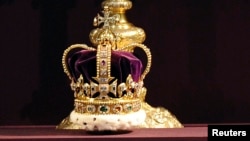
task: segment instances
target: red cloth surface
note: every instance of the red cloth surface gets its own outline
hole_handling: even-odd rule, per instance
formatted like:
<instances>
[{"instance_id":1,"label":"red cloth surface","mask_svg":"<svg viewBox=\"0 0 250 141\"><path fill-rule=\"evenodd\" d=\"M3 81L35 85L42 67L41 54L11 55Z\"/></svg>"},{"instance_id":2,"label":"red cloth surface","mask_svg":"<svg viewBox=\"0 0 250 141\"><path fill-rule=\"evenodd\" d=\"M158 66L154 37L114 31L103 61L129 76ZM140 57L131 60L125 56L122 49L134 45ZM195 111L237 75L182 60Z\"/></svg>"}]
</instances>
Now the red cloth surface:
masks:
<instances>
[{"instance_id":1,"label":"red cloth surface","mask_svg":"<svg viewBox=\"0 0 250 141\"><path fill-rule=\"evenodd\" d=\"M43 141L41 140L52 141L80 141L86 140L89 141L97 141L107 139L110 141L129 141L154 141L152 140L163 141L170 140L179 141L183 140L188 141L190 140L195 141L207 141L207 126L203 125L196 126L186 126L183 128L171 128L153 129L149 128L141 129L135 129L129 132L119 133L98 133L100 134L89 133L79 130L68 130L56 129L55 126L0 126L0 140L26 140L24 141L30 140Z\"/></svg>"}]
</instances>

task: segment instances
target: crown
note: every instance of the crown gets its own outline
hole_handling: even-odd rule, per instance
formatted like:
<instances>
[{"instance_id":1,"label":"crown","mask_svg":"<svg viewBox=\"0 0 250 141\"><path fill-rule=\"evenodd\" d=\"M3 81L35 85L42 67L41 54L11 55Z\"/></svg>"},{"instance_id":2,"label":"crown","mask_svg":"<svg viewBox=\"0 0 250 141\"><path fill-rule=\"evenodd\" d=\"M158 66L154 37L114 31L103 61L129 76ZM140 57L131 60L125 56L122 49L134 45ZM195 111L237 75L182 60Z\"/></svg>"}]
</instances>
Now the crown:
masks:
<instances>
[{"instance_id":1,"label":"crown","mask_svg":"<svg viewBox=\"0 0 250 141\"><path fill-rule=\"evenodd\" d=\"M183 127L176 117L163 107L153 107L145 102L145 98L147 90L144 86L144 80L146 76L150 71L152 59L150 49L142 43L145 39L145 34L143 29L134 26L126 20L125 11L132 7L132 3L128 0L104 0L102 4L103 10L102 15L98 14L94 19L93 25L98 27L90 32L90 40L95 47L91 47L85 44L74 44L68 47L64 52L62 58L62 63L64 71L71 81L70 86L74 94L74 108L70 114L57 126L57 129L83 129L87 131L109 131L130 130L133 128L176 128ZM138 48L144 51L146 58L141 59L135 55L134 50Z\"/></svg>"},{"instance_id":2,"label":"crown","mask_svg":"<svg viewBox=\"0 0 250 141\"><path fill-rule=\"evenodd\" d=\"M142 100L144 100L146 90L143 86L143 80L150 69L151 65L151 54L149 49L145 45L136 43L131 44L117 50L116 42L118 37L110 30L111 23L115 23L114 21L119 19L117 15L110 17L108 7L104 7L104 16L100 22L104 22L102 29L103 30L96 39L98 44L97 48L89 47L84 44L74 44L64 51L62 62L64 71L68 76L71 81L71 88L74 92L75 100L76 98L75 106L75 110L80 113L109 114L125 114L130 112L134 112L139 110L141 106L140 104ZM145 51L148 60L146 68L142 73L142 61L127 51L138 47ZM77 52L67 59L68 54L71 50L78 48L82 49L81 51ZM92 76L94 68L88 67L89 64L97 66L95 68L96 75ZM95 25L99 25L100 21L96 22L96 17L94 21ZM115 77L110 74L113 70ZM100 20L100 15L97 16ZM83 105L86 105L86 109Z\"/></svg>"},{"instance_id":3,"label":"crown","mask_svg":"<svg viewBox=\"0 0 250 141\"><path fill-rule=\"evenodd\" d=\"M142 103L144 100L146 93L146 89L143 85L143 81L150 69L151 65L151 54L149 49L145 45L138 43L132 43L122 47L117 48L117 42L119 41L120 37L116 35L112 32L111 28L119 19L119 15L110 15L110 11L108 7L104 5L103 17L98 14L94 21L94 25L99 26L103 24L99 29L100 31L96 39L97 47L90 47L85 44L76 44L72 45L65 50L63 54L62 61L64 71L71 81L70 87L74 92L74 113L79 115L85 115L85 117L90 117L90 119L83 119L85 120L96 119L96 115L103 121L110 121L109 118L114 117L118 120L124 120L130 124L132 123L137 126L143 123L145 119L145 113L142 109ZM146 67L143 67L143 62L130 51L137 47L143 50L147 57L147 62ZM112 129L106 129L107 126L97 125L89 127L86 130L109 130L118 128L119 129L125 127L119 127L119 123L111 123ZM135 122L133 117L138 117ZM130 125L126 125L126 127L130 127ZM124 123L120 124L124 126Z\"/></svg>"}]
</instances>

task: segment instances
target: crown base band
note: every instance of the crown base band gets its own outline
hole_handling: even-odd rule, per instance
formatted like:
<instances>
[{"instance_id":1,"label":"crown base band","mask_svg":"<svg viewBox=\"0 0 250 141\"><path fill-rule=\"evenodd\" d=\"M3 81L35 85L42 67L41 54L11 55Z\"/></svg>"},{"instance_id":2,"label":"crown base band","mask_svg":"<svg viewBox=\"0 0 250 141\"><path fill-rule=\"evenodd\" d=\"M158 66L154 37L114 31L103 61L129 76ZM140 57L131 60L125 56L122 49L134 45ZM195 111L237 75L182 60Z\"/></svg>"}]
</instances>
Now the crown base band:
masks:
<instances>
[{"instance_id":1,"label":"crown base band","mask_svg":"<svg viewBox=\"0 0 250 141\"><path fill-rule=\"evenodd\" d=\"M75 106L74 111L78 113L85 114L103 115L112 114L117 114L121 115L139 111L141 108L141 101L140 99L130 100L110 100L104 101L98 100L94 100L91 102L88 100L83 100L75 99Z\"/></svg>"}]
</instances>

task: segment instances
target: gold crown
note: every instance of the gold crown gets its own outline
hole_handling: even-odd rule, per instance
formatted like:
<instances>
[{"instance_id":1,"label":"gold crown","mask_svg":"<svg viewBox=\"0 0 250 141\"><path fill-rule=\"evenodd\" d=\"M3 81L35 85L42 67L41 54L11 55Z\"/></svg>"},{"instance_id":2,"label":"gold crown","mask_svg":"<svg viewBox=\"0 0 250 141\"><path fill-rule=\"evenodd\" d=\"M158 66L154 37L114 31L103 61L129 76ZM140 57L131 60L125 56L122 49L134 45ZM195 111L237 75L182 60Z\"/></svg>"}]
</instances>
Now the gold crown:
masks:
<instances>
[{"instance_id":1,"label":"gold crown","mask_svg":"<svg viewBox=\"0 0 250 141\"><path fill-rule=\"evenodd\" d=\"M68 76L71 81L71 88L74 92L74 108L71 112L57 127L57 129L81 129L89 131L100 131L109 130L113 131L124 130L129 130L136 127L147 128L164 128L183 127L176 117L163 107L152 107L145 101L146 91L143 82L151 67L151 54L149 49L144 44L140 44L145 40L146 35L143 29L135 26L131 23L127 22L125 12L132 7L132 2L129 0L103 0L102 6L103 8L103 16L97 15L94 19L94 26L98 26L98 28L92 30L89 35L90 36L90 40L95 47L90 47L85 44L73 44L64 51L62 61L64 71ZM133 54L136 47L143 50L147 57L147 61L141 60ZM119 57L123 57L124 60L121 61ZM81 51L75 51L79 49ZM133 64L132 68L130 64ZM120 61L121 63L116 63Z\"/></svg>"},{"instance_id":2,"label":"gold crown","mask_svg":"<svg viewBox=\"0 0 250 141\"><path fill-rule=\"evenodd\" d=\"M136 112L140 110L146 94L146 89L143 85L143 81L145 77L150 70L151 64L151 54L149 49L145 45L138 43L134 43L126 44L126 46L121 47L117 48L117 44L121 38L120 36L112 32L112 26L116 24L120 19L119 15L110 13L111 12L106 5L104 6L103 17L98 14L94 21L94 25L98 26L103 23L103 26L98 30L100 31L98 35L95 39L95 43L97 44L96 48L90 47L84 44L76 44L72 45L65 50L62 58L62 62L64 71L68 76L71 81L71 88L74 92L75 101L75 105L74 111L78 113L85 114L95 114L99 115L106 114L125 114L133 112ZM143 71L140 75L139 80L134 80L131 74L128 75L125 82L118 83L118 78L113 77L111 74L111 62L112 52L120 51L129 53L138 47L144 51L147 57L147 63ZM87 81L83 76L83 74L81 74L75 79L68 66L68 56L73 50L78 48L83 50L94 51L96 52L96 76L91 76L91 80Z\"/></svg>"}]
</instances>

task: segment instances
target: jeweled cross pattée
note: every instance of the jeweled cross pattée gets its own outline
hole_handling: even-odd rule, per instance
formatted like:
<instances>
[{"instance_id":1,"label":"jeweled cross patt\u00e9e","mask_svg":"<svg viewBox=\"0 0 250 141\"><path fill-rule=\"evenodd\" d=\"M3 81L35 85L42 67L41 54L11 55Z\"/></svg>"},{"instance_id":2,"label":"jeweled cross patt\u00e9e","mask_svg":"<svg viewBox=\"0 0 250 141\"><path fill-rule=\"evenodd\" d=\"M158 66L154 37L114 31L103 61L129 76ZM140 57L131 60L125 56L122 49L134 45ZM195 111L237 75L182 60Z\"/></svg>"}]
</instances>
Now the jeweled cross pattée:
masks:
<instances>
[{"instance_id":1,"label":"jeweled cross patt\u00e9e","mask_svg":"<svg viewBox=\"0 0 250 141\"><path fill-rule=\"evenodd\" d=\"M94 18L94 26L98 26L103 23L103 27L106 28L110 27L111 24L114 24L119 21L120 17L118 14L110 16L111 12L107 6L104 6L104 10L101 12L103 13L103 17L98 14L97 17Z\"/></svg>"},{"instance_id":2,"label":"jeweled cross patt\u00e9e","mask_svg":"<svg viewBox=\"0 0 250 141\"><path fill-rule=\"evenodd\" d=\"M101 99L109 99L108 93L112 93L115 98L117 95L116 90L117 92L116 86L117 88L117 80L116 80L111 84L108 83L115 78L110 76L111 58L111 45L109 41L107 41L102 44L98 45L97 50L97 57L96 61L97 65L97 75L96 77L92 77L100 84L96 84L93 82L91 82L91 97L98 92L101 94L98 97ZM104 32L103 34L110 34L105 32ZM103 40L105 39L100 39ZM107 30L109 30L108 28Z\"/></svg>"}]
</instances>

